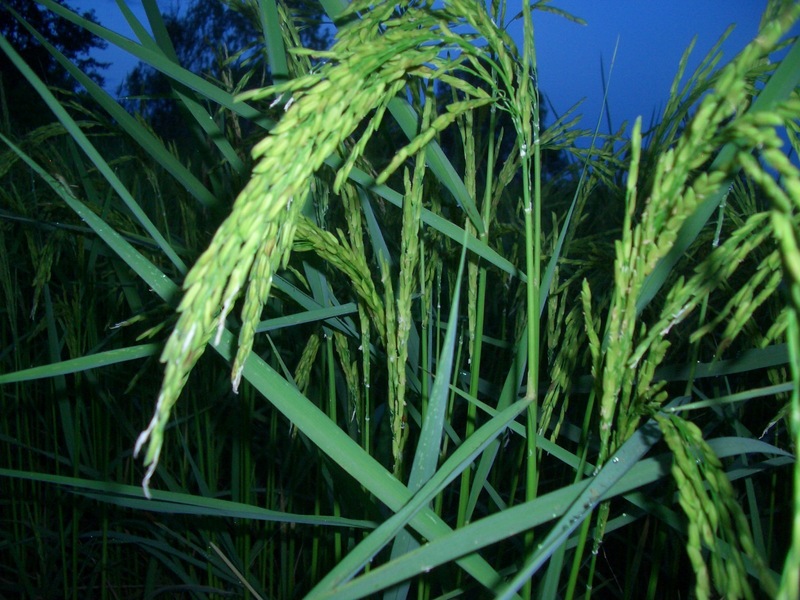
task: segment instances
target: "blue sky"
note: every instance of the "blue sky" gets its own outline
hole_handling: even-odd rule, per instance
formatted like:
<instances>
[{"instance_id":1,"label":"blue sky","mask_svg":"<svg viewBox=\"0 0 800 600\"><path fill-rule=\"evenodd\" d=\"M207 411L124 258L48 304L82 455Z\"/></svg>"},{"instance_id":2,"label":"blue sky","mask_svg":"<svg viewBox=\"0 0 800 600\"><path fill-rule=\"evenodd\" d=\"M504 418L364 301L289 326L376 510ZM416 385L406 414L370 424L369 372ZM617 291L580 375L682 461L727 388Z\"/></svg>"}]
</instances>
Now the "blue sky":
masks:
<instances>
[{"instance_id":1,"label":"blue sky","mask_svg":"<svg viewBox=\"0 0 800 600\"><path fill-rule=\"evenodd\" d=\"M552 14L539 12L533 13L540 84L559 114L582 99L586 99L578 111L585 116L581 126L593 129L601 109L602 95L601 60L608 74L615 45L619 43L609 89L609 103L613 127L617 129L623 120L631 120L642 114L646 126L653 111L662 108L682 54L694 36L698 38L689 66L690 71L695 67L731 23L737 26L722 48L723 62L729 60L756 35L761 13L766 5L766 0L554 0L553 5L585 19L587 25L579 25ZM101 24L127 36L132 36L114 0L69 0L70 4L80 10L94 9ZM108 88L114 90L135 62L116 48L110 47L100 58L115 63L106 74ZM187 0L158 0L163 9L180 8L188 4ZM140 0L125 0L134 12L144 21L144 12ZM522 9L519 0L509 0L508 14L513 14ZM522 27L518 21L509 29L516 38Z\"/></svg>"},{"instance_id":2,"label":"blue sky","mask_svg":"<svg viewBox=\"0 0 800 600\"><path fill-rule=\"evenodd\" d=\"M594 127L601 109L603 93L601 59L609 85L608 98L613 127L641 115L646 126L654 109L662 109L683 53L696 34L698 39L689 61L689 73L695 68L731 23L737 26L722 48L723 64L736 55L757 34L761 13L767 2L752 0L704 1L658 0L562 0L555 5L584 19L588 24L579 26L553 14L537 14L534 19L540 85L558 111L563 112L580 100L586 98L580 110L585 116L583 127ZM617 40L619 40L615 63L609 80L608 73Z\"/></svg>"}]
</instances>

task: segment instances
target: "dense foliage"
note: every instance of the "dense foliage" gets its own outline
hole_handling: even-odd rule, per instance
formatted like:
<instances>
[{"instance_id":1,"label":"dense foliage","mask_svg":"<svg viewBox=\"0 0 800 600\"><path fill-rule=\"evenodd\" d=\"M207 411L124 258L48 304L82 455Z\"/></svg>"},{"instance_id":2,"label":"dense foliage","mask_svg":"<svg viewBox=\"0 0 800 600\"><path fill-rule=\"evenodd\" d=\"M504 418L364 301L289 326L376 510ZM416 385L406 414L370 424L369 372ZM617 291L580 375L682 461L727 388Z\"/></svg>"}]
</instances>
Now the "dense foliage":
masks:
<instances>
[{"instance_id":1,"label":"dense foliage","mask_svg":"<svg viewBox=\"0 0 800 600\"><path fill-rule=\"evenodd\" d=\"M96 82L103 84L102 70L107 66L90 55L92 50L105 48L105 42L81 27L67 20L59 18L35 2L28 0L4 0L0 5L0 34L8 40L38 76L46 83L54 88L74 93L77 88L75 79L69 76L52 54L35 36L32 29L38 33L66 58L74 62ZM3 111L7 126L21 133L41 124L50 117L46 106L30 86L27 80L3 52L0 56L0 72L2 78ZM84 18L94 20L94 11L83 13ZM69 9L69 4L63 0L58 3Z\"/></svg>"}]
</instances>

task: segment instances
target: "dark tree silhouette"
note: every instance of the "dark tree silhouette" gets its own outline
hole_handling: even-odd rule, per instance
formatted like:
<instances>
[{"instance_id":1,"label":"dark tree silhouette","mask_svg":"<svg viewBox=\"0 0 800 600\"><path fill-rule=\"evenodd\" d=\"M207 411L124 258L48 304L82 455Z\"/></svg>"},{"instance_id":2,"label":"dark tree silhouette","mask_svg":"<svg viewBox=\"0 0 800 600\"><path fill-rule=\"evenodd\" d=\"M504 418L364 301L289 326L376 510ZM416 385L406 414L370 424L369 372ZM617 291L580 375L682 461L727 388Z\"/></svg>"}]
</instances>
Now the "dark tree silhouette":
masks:
<instances>
[{"instance_id":1,"label":"dark tree silhouette","mask_svg":"<svg viewBox=\"0 0 800 600\"><path fill-rule=\"evenodd\" d=\"M105 42L82 28L54 14L32 0L3 0L0 4L0 33L21 56L32 69L47 85L71 92L77 91L78 85L17 17L18 15L101 86L103 79L101 72L107 65L90 56L91 50L105 48ZM0 53L0 83L4 97L4 110L12 129L18 132L27 130L50 120L50 112L44 106L38 95L5 53ZM85 18L96 22L94 10L81 14ZM65 0L56 0L60 5L73 9Z\"/></svg>"},{"instance_id":2,"label":"dark tree silhouette","mask_svg":"<svg viewBox=\"0 0 800 600\"><path fill-rule=\"evenodd\" d=\"M223 87L234 85L248 73L249 80L248 87L268 85L272 80L265 58L264 41L256 6L243 0L193 0L182 12L165 15L164 20L177 60L182 67L218 83ZM185 120L178 117L179 104L175 101L173 85L168 78L148 65L140 63L126 78L118 92L126 97L127 108L144 116L159 135L171 141L179 140L186 135ZM330 35L322 25L321 6L302 0L289 1L294 18L306 25L299 32L303 46L320 49L328 46Z\"/></svg>"}]
</instances>

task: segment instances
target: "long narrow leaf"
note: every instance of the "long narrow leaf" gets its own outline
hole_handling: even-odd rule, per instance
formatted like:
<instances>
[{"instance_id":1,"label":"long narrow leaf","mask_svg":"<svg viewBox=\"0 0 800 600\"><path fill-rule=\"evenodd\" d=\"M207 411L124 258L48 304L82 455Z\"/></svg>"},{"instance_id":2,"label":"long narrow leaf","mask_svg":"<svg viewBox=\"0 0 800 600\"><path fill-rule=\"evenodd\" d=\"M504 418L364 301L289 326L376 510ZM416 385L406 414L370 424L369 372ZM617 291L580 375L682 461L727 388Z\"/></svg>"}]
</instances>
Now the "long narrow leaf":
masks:
<instances>
[{"instance_id":1,"label":"long narrow leaf","mask_svg":"<svg viewBox=\"0 0 800 600\"><path fill-rule=\"evenodd\" d=\"M24 381L28 381L80 372L156 355L160 350L160 344L145 344L83 356L79 358L67 360L52 364L40 366L0 375L0 384L5 384Z\"/></svg>"},{"instance_id":2,"label":"long narrow leaf","mask_svg":"<svg viewBox=\"0 0 800 600\"><path fill-rule=\"evenodd\" d=\"M259 13L260 21L265 42L272 80L277 83L288 78L289 74L286 52L283 41L281 22L275 0L258 0L260 9Z\"/></svg>"},{"instance_id":3,"label":"long narrow leaf","mask_svg":"<svg viewBox=\"0 0 800 600\"><path fill-rule=\"evenodd\" d=\"M436 473L420 488L411 501L389 519L382 524L344 558L309 594L308 598L334 597L338 595L337 586L347 581L368 563L409 521L419 510L427 504L469 466L482 451L500 435L503 431L527 406L528 402L523 400L516 403L494 417L480 428L471 436L450 456Z\"/></svg>"},{"instance_id":4,"label":"long narrow leaf","mask_svg":"<svg viewBox=\"0 0 800 600\"><path fill-rule=\"evenodd\" d=\"M582 494L594 488L592 480L569 485L540 496L535 500L515 506L470 524L404 555L396 560L376 568L338 588L336 597L341 599L365 597L479 549L502 541L562 516ZM638 461L616 484L607 490L601 500L606 500L670 477L669 470L670 455ZM760 465L751 465L747 471L736 476L748 476L766 469L774 469L793 463L793 458L783 456L765 461ZM726 455L717 452L721 459Z\"/></svg>"},{"instance_id":5,"label":"long narrow leaf","mask_svg":"<svg viewBox=\"0 0 800 600\"><path fill-rule=\"evenodd\" d=\"M128 509L141 510L170 514L189 514L260 521L268 521L306 525L363 528L372 528L375 524L367 521L330 516L310 516L269 510L256 506L231 501L176 492L153 491L153 501L145 499L141 487L127 485L106 481L99 481L27 471L0 469L0 477L30 480L71 488L74 492L99 501L117 505Z\"/></svg>"}]
</instances>

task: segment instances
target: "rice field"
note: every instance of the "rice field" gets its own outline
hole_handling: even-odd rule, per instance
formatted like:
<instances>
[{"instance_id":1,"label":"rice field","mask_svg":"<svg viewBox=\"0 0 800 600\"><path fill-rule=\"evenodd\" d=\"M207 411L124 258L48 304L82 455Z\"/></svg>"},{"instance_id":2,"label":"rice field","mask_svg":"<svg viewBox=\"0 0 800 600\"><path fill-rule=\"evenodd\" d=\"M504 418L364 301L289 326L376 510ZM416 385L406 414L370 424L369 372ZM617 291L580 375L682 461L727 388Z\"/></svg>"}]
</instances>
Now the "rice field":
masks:
<instances>
[{"instance_id":1,"label":"rice field","mask_svg":"<svg viewBox=\"0 0 800 600\"><path fill-rule=\"evenodd\" d=\"M24 133L0 127L0 334L0 596L34 598L452 598L800 598L800 173L797 166L800 124L800 47L787 35L800 16L798 2L769 1L757 38L725 65L714 46L691 72L686 51L658 123L631 122L612 135L583 130L572 111L545 128L531 11L553 9L548 3L319 1L336 37L325 51L301 47L302 16L273 0L246 3L261 32L252 54L216 64L216 76L192 72L174 61L166 26L154 1L134 43L49 0L40 4L124 49L167 77L185 139L169 139L65 59L62 66L86 91L72 98L46 86L4 37L0 46L53 112L54 123ZM521 12L523 39L512 40L503 25Z\"/></svg>"}]
</instances>

